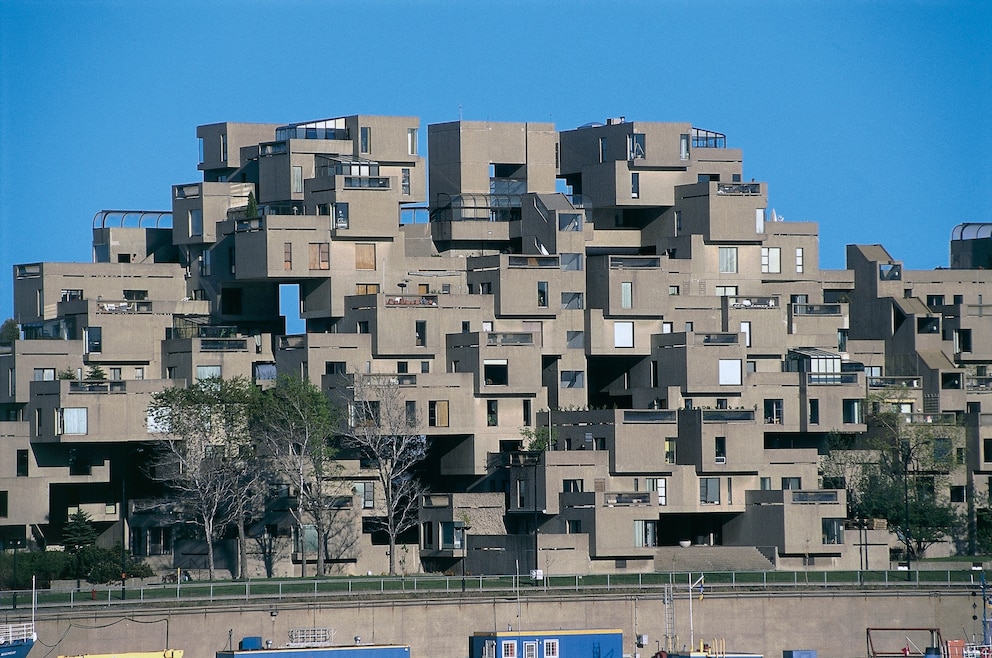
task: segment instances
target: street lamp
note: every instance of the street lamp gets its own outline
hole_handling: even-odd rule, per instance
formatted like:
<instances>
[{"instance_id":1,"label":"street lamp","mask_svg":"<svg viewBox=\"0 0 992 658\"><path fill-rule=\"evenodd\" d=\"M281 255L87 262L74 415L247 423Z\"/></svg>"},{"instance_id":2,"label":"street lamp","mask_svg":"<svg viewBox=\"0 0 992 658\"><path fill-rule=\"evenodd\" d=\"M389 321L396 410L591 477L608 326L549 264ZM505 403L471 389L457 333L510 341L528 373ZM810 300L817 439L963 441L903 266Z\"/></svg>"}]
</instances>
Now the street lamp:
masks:
<instances>
[{"instance_id":1,"label":"street lamp","mask_svg":"<svg viewBox=\"0 0 992 658\"><path fill-rule=\"evenodd\" d=\"M24 542L22 538L16 537L7 539L7 547L12 549L13 553L12 594L12 608L16 610L17 606L17 549L23 546Z\"/></svg>"},{"instance_id":2,"label":"street lamp","mask_svg":"<svg viewBox=\"0 0 992 658\"><path fill-rule=\"evenodd\" d=\"M461 542L462 553L461 566L461 588L462 592L466 592L465 565L465 561L467 557L467 546L466 537L467 531L471 529L471 527L464 524L460 526Z\"/></svg>"}]
</instances>

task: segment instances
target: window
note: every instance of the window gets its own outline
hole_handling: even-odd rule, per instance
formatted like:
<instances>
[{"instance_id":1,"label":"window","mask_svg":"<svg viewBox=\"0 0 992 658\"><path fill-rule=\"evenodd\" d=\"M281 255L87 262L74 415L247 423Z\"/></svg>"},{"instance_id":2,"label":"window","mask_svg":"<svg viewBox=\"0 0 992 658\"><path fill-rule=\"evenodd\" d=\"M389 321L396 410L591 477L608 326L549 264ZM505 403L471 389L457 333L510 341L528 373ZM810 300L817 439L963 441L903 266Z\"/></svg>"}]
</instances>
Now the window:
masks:
<instances>
[{"instance_id":1,"label":"window","mask_svg":"<svg viewBox=\"0 0 992 658\"><path fill-rule=\"evenodd\" d=\"M560 256L560 266L562 271L581 271L583 268L583 254L579 253L562 253Z\"/></svg>"},{"instance_id":2,"label":"window","mask_svg":"<svg viewBox=\"0 0 992 658\"><path fill-rule=\"evenodd\" d=\"M4 518L8 517L9 497L9 492L4 490L5 491L0 491L0 518Z\"/></svg>"},{"instance_id":3,"label":"window","mask_svg":"<svg viewBox=\"0 0 992 658\"><path fill-rule=\"evenodd\" d=\"M605 137L601 137L599 140L599 162L601 163L606 162L607 152L607 141Z\"/></svg>"},{"instance_id":4,"label":"window","mask_svg":"<svg viewBox=\"0 0 992 658\"><path fill-rule=\"evenodd\" d=\"M548 281L537 281L537 306L540 308L548 308Z\"/></svg>"},{"instance_id":5,"label":"window","mask_svg":"<svg viewBox=\"0 0 992 658\"><path fill-rule=\"evenodd\" d=\"M512 640L508 641L501 641L501 658L516 658L517 654L516 646L516 642Z\"/></svg>"},{"instance_id":6,"label":"window","mask_svg":"<svg viewBox=\"0 0 992 658\"><path fill-rule=\"evenodd\" d=\"M966 329L954 329L952 337L954 347L953 348L955 353L970 353L972 350L972 330L968 328Z\"/></svg>"},{"instance_id":7,"label":"window","mask_svg":"<svg viewBox=\"0 0 992 658\"><path fill-rule=\"evenodd\" d=\"M621 282L621 308L626 309L632 308L632 296L633 282Z\"/></svg>"},{"instance_id":8,"label":"window","mask_svg":"<svg viewBox=\"0 0 992 658\"><path fill-rule=\"evenodd\" d=\"M61 427L59 434L63 434L84 435L88 433L88 408L64 408L59 411L59 419Z\"/></svg>"},{"instance_id":9,"label":"window","mask_svg":"<svg viewBox=\"0 0 992 658\"><path fill-rule=\"evenodd\" d=\"M203 232L203 222L202 209L192 209L188 211L188 216L189 232L190 236L202 236Z\"/></svg>"},{"instance_id":10,"label":"window","mask_svg":"<svg viewBox=\"0 0 992 658\"><path fill-rule=\"evenodd\" d=\"M631 172L631 198L639 198L639 190L640 186L639 181L639 172Z\"/></svg>"},{"instance_id":11,"label":"window","mask_svg":"<svg viewBox=\"0 0 992 658\"><path fill-rule=\"evenodd\" d=\"M643 134L635 133L628 135L628 160L639 159L643 159L645 156L645 135Z\"/></svg>"},{"instance_id":12,"label":"window","mask_svg":"<svg viewBox=\"0 0 992 658\"><path fill-rule=\"evenodd\" d=\"M843 423L850 424L859 424L863 422L862 413L862 401L859 399L846 399L842 401L842 407Z\"/></svg>"},{"instance_id":13,"label":"window","mask_svg":"<svg viewBox=\"0 0 992 658\"><path fill-rule=\"evenodd\" d=\"M657 546L657 520L634 520L634 547L648 547Z\"/></svg>"},{"instance_id":14,"label":"window","mask_svg":"<svg viewBox=\"0 0 992 658\"><path fill-rule=\"evenodd\" d=\"M561 295L561 309L570 309L575 310L584 308L583 293L579 292L563 292Z\"/></svg>"},{"instance_id":15,"label":"window","mask_svg":"<svg viewBox=\"0 0 992 658\"><path fill-rule=\"evenodd\" d=\"M566 349L584 349L584 331L566 331Z\"/></svg>"},{"instance_id":16,"label":"window","mask_svg":"<svg viewBox=\"0 0 992 658\"><path fill-rule=\"evenodd\" d=\"M583 490L583 479L566 479L562 481L562 492L567 493L581 493Z\"/></svg>"},{"instance_id":17,"label":"window","mask_svg":"<svg viewBox=\"0 0 992 658\"><path fill-rule=\"evenodd\" d=\"M757 208L755 211L755 228L757 234L763 234L765 231L766 208Z\"/></svg>"},{"instance_id":18,"label":"window","mask_svg":"<svg viewBox=\"0 0 992 658\"><path fill-rule=\"evenodd\" d=\"M761 273L781 273L781 249L777 247L761 247Z\"/></svg>"},{"instance_id":19,"label":"window","mask_svg":"<svg viewBox=\"0 0 992 658\"><path fill-rule=\"evenodd\" d=\"M674 326L673 322L666 321L662 323L662 334L668 334L673 333Z\"/></svg>"},{"instance_id":20,"label":"window","mask_svg":"<svg viewBox=\"0 0 992 658\"><path fill-rule=\"evenodd\" d=\"M719 273L738 273L737 254L737 247L718 247Z\"/></svg>"},{"instance_id":21,"label":"window","mask_svg":"<svg viewBox=\"0 0 992 658\"><path fill-rule=\"evenodd\" d=\"M203 365L201 366L197 366L196 371L196 380L204 380L214 378L221 378L221 365Z\"/></svg>"},{"instance_id":22,"label":"window","mask_svg":"<svg viewBox=\"0 0 992 658\"><path fill-rule=\"evenodd\" d=\"M781 490L801 490L801 477L781 477Z\"/></svg>"},{"instance_id":23,"label":"window","mask_svg":"<svg viewBox=\"0 0 992 658\"><path fill-rule=\"evenodd\" d=\"M584 388L584 371L580 371L566 370L561 372L560 378L561 384L561 388Z\"/></svg>"},{"instance_id":24,"label":"window","mask_svg":"<svg viewBox=\"0 0 992 658\"><path fill-rule=\"evenodd\" d=\"M667 505L667 478L662 477L654 478L646 478L646 487L648 491L657 491L659 504L661 506Z\"/></svg>"},{"instance_id":25,"label":"window","mask_svg":"<svg viewBox=\"0 0 992 658\"><path fill-rule=\"evenodd\" d=\"M355 245L355 269L360 270L376 270L376 244L359 243Z\"/></svg>"},{"instance_id":26,"label":"window","mask_svg":"<svg viewBox=\"0 0 992 658\"><path fill-rule=\"evenodd\" d=\"M493 427L498 426L498 400L487 400L486 402L487 426Z\"/></svg>"},{"instance_id":27,"label":"window","mask_svg":"<svg viewBox=\"0 0 992 658\"><path fill-rule=\"evenodd\" d=\"M449 411L448 400L436 400L428 402L428 425L431 427L449 427Z\"/></svg>"},{"instance_id":28,"label":"window","mask_svg":"<svg viewBox=\"0 0 992 658\"><path fill-rule=\"evenodd\" d=\"M370 334L370 325L368 320L361 320L357 322L356 329L358 334Z\"/></svg>"},{"instance_id":29,"label":"window","mask_svg":"<svg viewBox=\"0 0 992 658\"><path fill-rule=\"evenodd\" d=\"M233 315L240 315L242 312L242 288L223 288L221 296L221 310L222 314Z\"/></svg>"},{"instance_id":30,"label":"window","mask_svg":"<svg viewBox=\"0 0 992 658\"><path fill-rule=\"evenodd\" d=\"M634 348L634 323L629 321L618 322L614 322L614 348Z\"/></svg>"},{"instance_id":31,"label":"window","mask_svg":"<svg viewBox=\"0 0 992 658\"><path fill-rule=\"evenodd\" d=\"M719 285L715 287L715 292L716 296L723 296L732 297L738 295L738 286L733 286Z\"/></svg>"},{"instance_id":32,"label":"window","mask_svg":"<svg viewBox=\"0 0 992 658\"><path fill-rule=\"evenodd\" d=\"M804 248L795 248L795 265L797 273L804 273Z\"/></svg>"},{"instance_id":33,"label":"window","mask_svg":"<svg viewBox=\"0 0 992 658\"><path fill-rule=\"evenodd\" d=\"M60 302L65 302L83 299L83 289L61 289Z\"/></svg>"},{"instance_id":34,"label":"window","mask_svg":"<svg viewBox=\"0 0 992 658\"><path fill-rule=\"evenodd\" d=\"M811 399L808 401L809 405L809 409L808 420L809 424L819 424L819 399Z\"/></svg>"},{"instance_id":35,"label":"window","mask_svg":"<svg viewBox=\"0 0 992 658\"><path fill-rule=\"evenodd\" d=\"M714 477L705 477L699 479L700 487L700 504L705 505L720 505L720 478Z\"/></svg>"},{"instance_id":36,"label":"window","mask_svg":"<svg viewBox=\"0 0 992 658\"><path fill-rule=\"evenodd\" d=\"M418 128L408 128L407 132L408 148L408 154L413 155L418 155Z\"/></svg>"},{"instance_id":37,"label":"window","mask_svg":"<svg viewBox=\"0 0 992 658\"><path fill-rule=\"evenodd\" d=\"M992 439L987 438L983 440L983 462L992 462Z\"/></svg>"},{"instance_id":38,"label":"window","mask_svg":"<svg viewBox=\"0 0 992 658\"><path fill-rule=\"evenodd\" d=\"M558 658L559 654L559 644L557 639L546 639L544 642L544 658Z\"/></svg>"},{"instance_id":39,"label":"window","mask_svg":"<svg viewBox=\"0 0 992 658\"><path fill-rule=\"evenodd\" d=\"M51 381L55 380L55 368L35 368L33 379L35 381Z\"/></svg>"},{"instance_id":40,"label":"window","mask_svg":"<svg viewBox=\"0 0 992 658\"><path fill-rule=\"evenodd\" d=\"M484 380L486 385L501 386L508 386L508 363L506 359L485 359L483 365Z\"/></svg>"},{"instance_id":41,"label":"window","mask_svg":"<svg viewBox=\"0 0 992 658\"><path fill-rule=\"evenodd\" d=\"M350 226L350 212L348 203L340 202L334 203L334 225L336 229L348 229Z\"/></svg>"},{"instance_id":42,"label":"window","mask_svg":"<svg viewBox=\"0 0 992 658\"><path fill-rule=\"evenodd\" d=\"M356 294L362 295L365 294L378 294L380 287L379 289L379 284L358 283L360 284L356 284Z\"/></svg>"},{"instance_id":43,"label":"window","mask_svg":"<svg viewBox=\"0 0 992 658\"><path fill-rule=\"evenodd\" d=\"M408 425L412 427L418 425L416 402L415 400L407 400L405 403L405 413L407 426Z\"/></svg>"},{"instance_id":44,"label":"window","mask_svg":"<svg viewBox=\"0 0 992 658\"><path fill-rule=\"evenodd\" d=\"M782 424L783 420L783 399L765 399L763 404L764 418L764 422L767 424Z\"/></svg>"},{"instance_id":45,"label":"window","mask_svg":"<svg viewBox=\"0 0 992 658\"><path fill-rule=\"evenodd\" d=\"M421 366L421 374L428 374L430 371L430 361L422 361L420 362Z\"/></svg>"},{"instance_id":46,"label":"window","mask_svg":"<svg viewBox=\"0 0 992 658\"><path fill-rule=\"evenodd\" d=\"M718 365L719 385L727 385L740 386L742 383L742 363L740 359L720 359Z\"/></svg>"},{"instance_id":47,"label":"window","mask_svg":"<svg viewBox=\"0 0 992 658\"><path fill-rule=\"evenodd\" d=\"M676 464L676 451L677 439L674 437L667 437L665 440L665 463L670 464Z\"/></svg>"},{"instance_id":48,"label":"window","mask_svg":"<svg viewBox=\"0 0 992 658\"><path fill-rule=\"evenodd\" d=\"M680 160L688 160L690 156L690 134L680 134Z\"/></svg>"},{"instance_id":49,"label":"window","mask_svg":"<svg viewBox=\"0 0 992 658\"><path fill-rule=\"evenodd\" d=\"M128 301L143 301L148 299L148 290L127 289L123 291L123 298Z\"/></svg>"},{"instance_id":50,"label":"window","mask_svg":"<svg viewBox=\"0 0 992 658\"><path fill-rule=\"evenodd\" d=\"M87 327L84 331L84 335L86 346L86 353L98 353L102 352L102 327Z\"/></svg>"},{"instance_id":51,"label":"window","mask_svg":"<svg viewBox=\"0 0 992 658\"><path fill-rule=\"evenodd\" d=\"M288 271L292 269L292 242L284 242L284 270Z\"/></svg>"},{"instance_id":52,"label":"window","mask_svg":"<svg viewBox=\"0 0 992 658\"><path fill-rule=\"evenodd\" d=\"M771 477L760 477L760 490L765 491L771 490Z\"/></svg>"},{"instance_id":53,"label":"window","mask_svg":"<svg viewBox=\"0 0 992 658\"><path fill-rule=\"evenodd\" d=\"M675 210L673 215L674 221L674 226L675 234L677 235L681 233L683 227L682 224L682 210Z\"/></svg>"},{"instance_id":54,"label":"window","mask_svg":"<svg viewBox=\"0 0 992 658\"><path fill-rule=\"evenodd\" d=\"M371 149L371 128L363 125L360 129L360 153L370 153Z\"/></svg>"},{"instance_id":55,"label":"window","mask_svg":"<svg viewBox=\"0 0 992 658\"><path fill-rule=\"evenodd\" d=\"M528 399L523 399L522 403L523 425L527 427L531 426L532 422L532 401Z\"/></svg>"},{"instance_id":56,"label":"window","mask_svg":"<svg viewBox=\"0 0 992 658\"><path fill-rule=\"evenodd\" d=\"M668 294L671 296L676 296L680 295L680 287L677 285L668 285Z\"/></svg>"},{"instance_id":57,"label":"window","mask_svg":"<svg viewBox=\"0 0 992 658\"><path fill-rule=\"evenodd\" d=\"M966 497L966 486L955 485L950 487L950 502L955 503L963 503L967 502Z\"/></svg>"},{"instance_id":58,"label":"window","mask_svg":"<svg viewBox=\"0 0 992 658\"><path fill-rule=\"evenodd\" d=\"M751 321L740 321L740 332L744 337L744 343L745 347L751 347Z\"/></svg>"},{"instance_id":59,"label":"window","mask_svg":"<svg viewBox=\"0 0 992 658\"><path fill-rule=\"evenodd\" d=\"M360 506L364 509L369 509L374 507L374 483L370 481L368 482L356 482L354 486L355 495L360 499Z\"/></svg>"},{"instance_id":60,"label":"window","mask_svg":"<svg viewBox=\"0 0 992 658\"><path fill-rule=\"evenodd\" d=\"M27 449L18 449L16 452L16 477L27 477L29 474L29 454Z\"/></svg>"},{"instance_id":61,"label":"window","mask_svg":"<svg viewBox=\"0 0 992 658\"><path fill-rule=\"evenodd\" d=\"M220 161L226 163L228 156L228 143L226 134L220 134Z\"/></svg>"},{"instance_id":62,"label":"window","mask_svg":"<svg viewBox=\"0 0 992 658\"><path fill-rule=\"evenodd\" d=\"M583 228L583 215L578 213L560 213L558 216L558 221L559 231L566 232L581 232Z\"/></svg>"},{"instance_id":63,"label":"window","mask_svg":"<svg viewBox=\"0 0 992 658\"><path fill-rule=\"evenodd\" d=\"M119 367L110 367L109 379L112 381L121 381L122 377L122 369Z\"/></svg>"},{"instance_id":64,"label":"window","mask_svg":"<svg viewBox=\"0 0 992 658\"><path fill-rule=\"evenodd\" d=\"M303 171L302 166L292 166L292 193L298 194L303 192Z\"/></svg>"},{"instance_id":65,"label":"window","mask_svg":"<svg viewBox=\"0 0 992 658\"><path fill-rule=\"evenodd\" d=\"M726 463L726 436L718 436L714 438L714 453L715 463L720 464Z\"/></svg>"},{"instance_id":66,"label":"window","mask_svg":"<svg viewBox=\"0 0 992 658\"><path fill-rule=\"evenodd\" d=\"M401 193L407 196L411 194L411 170L408 168L401 168Z\"/></svg>"},{"instance_id":67,"label":"window","mask_svg":"<svg viewBox=\"0 0 992 658\"><path fill-rule=\"evenodd\" d=\"M329 243L309 243L309 270L329 270Z\"/></svg>"},{"instance_id":68,"label":"window","mask_svg":"<svg viewBox=\"0 0 992 658\"><path fill-rule=\"evenodd\" d=\"M426 346L427 322L423 320L417 320L415 323L415 332L416 346L421 347Z\"/></svg>"}]
</instances>

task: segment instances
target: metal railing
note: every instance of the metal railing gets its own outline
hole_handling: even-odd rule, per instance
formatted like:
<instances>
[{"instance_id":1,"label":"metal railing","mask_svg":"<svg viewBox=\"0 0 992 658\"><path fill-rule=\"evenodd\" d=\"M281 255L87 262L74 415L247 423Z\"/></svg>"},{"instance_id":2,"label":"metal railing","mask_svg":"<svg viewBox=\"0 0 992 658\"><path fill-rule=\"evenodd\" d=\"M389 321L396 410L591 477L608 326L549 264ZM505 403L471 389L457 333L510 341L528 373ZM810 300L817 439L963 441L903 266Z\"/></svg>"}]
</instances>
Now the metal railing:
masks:
<instances>
[{"instance_id":1,"label":"metal railing","mask_svg":"<svg viewBox=\"0 0 992 658\"><path fill-rule=\"evenodd\" d=\"M193 581L147 585L128 584L125 600L120 586L84 587L67 591L36 591L39 609L94 606L177 604L190 605L237 601L257 602L291 600L344 599L375 596L387 597L404 596L442 597L452 594L526 594L539 592L570 593L601 593L657 590L660 594L668 586L682 587L703 577L706 593L723 593L868 589L965 589L979 587L980 570L948 569L939 570L832 571L684 571L629 574L546 575L542 580L533 580L527 575L424 575L385 577L336 577L301 579L201 582ZM31 590L0 591L0 610L11 610L16 599L23 605L31 600Z\"/></svg>"}]
</instances>

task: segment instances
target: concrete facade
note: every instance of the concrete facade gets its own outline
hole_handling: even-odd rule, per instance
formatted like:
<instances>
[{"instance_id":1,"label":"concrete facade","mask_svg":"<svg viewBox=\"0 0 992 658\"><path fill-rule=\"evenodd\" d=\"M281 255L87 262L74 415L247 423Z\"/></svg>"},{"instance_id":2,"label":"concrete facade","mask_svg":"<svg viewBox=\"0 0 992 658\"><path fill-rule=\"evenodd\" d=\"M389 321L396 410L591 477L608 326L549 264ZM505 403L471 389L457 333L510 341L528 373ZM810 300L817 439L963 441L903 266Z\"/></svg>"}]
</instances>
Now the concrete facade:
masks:
<instances>
[{"instance_id":1,"label":"concrete facade","mask_svg":"<svg viewBox=\"0 0 992 658\"><path fill-rule=\"evenodd\" d=\"M894 535L854 541L844 490L824 488L820 459L829 437L866 435L864 399L871 395L904 414L906 422L944 425L963 466L943 492L974 520L987 505L992 458L989 406L992 316L983 298L991 276L983 269L908 270L878 245L848 245L846 270L820 270L817 224L779 221L768 207L768 183L744 180L743 156L722 134L681 123L633 122L618 118L559 133L552 124L460 121L428 126L429 166L422 154L418 118L356 115L280 126L221 123L200 127L202 181L172 185L171 211L133 211L155 226L115 227L113 219L132 211L105 211L94 220L94 263L26 263L14 267L15 314L23 339L0 346L1 534L39 546L56 545L69 510L91 505L105 530L129 524L129 545L163 569L197 565L176 551L177 529L139 503L150 487L133 462L155 435L145 426L145 406L154 391L209 376L245 376L264 388L279 373L298 374L338 398L356 376L388 377L430 445L422 477L432 493L421 501L420 526L403 540L403 571L505 573L512 568L600 573L663 570L674 547L722 548L745 564L757 553L772 567L849 568L887 564ZM352 540L334 563L343 573L381 572L386 550L366 523L382 512L371 471L355 460L338 483L353 494L348 516ZM256 533L281 546L274 565L256 555L256 573L299 574L300 538L285 522L293 503L291 491L255 523ZM296 286L307 333L287 336L278 298L282 285ZM965 553L974 548L974 522L968 532L937 545L934 554ZM552 435L548 452L528 452L528 438L547 427ZM107 372L107 382L87 379L95 365ZM712 560L700 549L699 569Z\"/></svg>"}]
</instances>

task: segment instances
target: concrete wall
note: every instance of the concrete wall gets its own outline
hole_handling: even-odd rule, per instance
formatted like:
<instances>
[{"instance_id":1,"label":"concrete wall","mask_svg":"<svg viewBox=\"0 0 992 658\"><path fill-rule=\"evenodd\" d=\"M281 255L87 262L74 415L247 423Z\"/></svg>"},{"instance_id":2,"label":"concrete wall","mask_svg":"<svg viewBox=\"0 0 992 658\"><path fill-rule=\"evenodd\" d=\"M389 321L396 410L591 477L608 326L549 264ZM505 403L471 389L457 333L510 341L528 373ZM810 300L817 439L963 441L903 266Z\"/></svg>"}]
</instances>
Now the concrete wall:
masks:
<instances>
[{"instance_id":1,"label":"concrete wall","mask_svg":"<svg viewBox=\"0 0 992 658\"><path fill-rule=\"evenodd\" d=\"M229 630L235 646L242 637L257 635L284 645L290 627L328 627L336 629L335 643L348 645L359 635L363 643L409 643L412 658L459 658L467 655L468 637L476 631L605 628L619 628L624 634L623 653L650 657L665 634L665 610L661 592L653 591L635 595L567 598L538 596L513 597L500 595L493 598L397 601L378 605L363 601L313 604L301 603L252 606L230 603L225 609L141 610L124 614L101 605L91 610L42 614L38 621L39 641L58 655L182 648L188 658L212 658L215 652L227 647ZM883 593L802 593L774 596L741 594L723 597L707 591L702 599L692 596L692 625L695 642L725 638L727 651L757 652L775 658L790 649L815 649L819 658L847 658L866 655L866 627L942 627L945 640L980 633L980 621L972 621L972 598L966 591ZM674 617L679 646L690 643L689 604L684 587L675 597ZM634 646L634 634L646 634L649 640L643 649ZM908 633L901 634L892 650L899 651Z\"/></svg>"}]
</instances>

